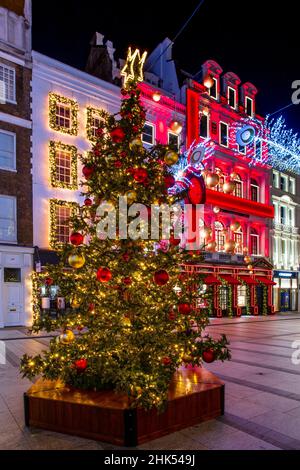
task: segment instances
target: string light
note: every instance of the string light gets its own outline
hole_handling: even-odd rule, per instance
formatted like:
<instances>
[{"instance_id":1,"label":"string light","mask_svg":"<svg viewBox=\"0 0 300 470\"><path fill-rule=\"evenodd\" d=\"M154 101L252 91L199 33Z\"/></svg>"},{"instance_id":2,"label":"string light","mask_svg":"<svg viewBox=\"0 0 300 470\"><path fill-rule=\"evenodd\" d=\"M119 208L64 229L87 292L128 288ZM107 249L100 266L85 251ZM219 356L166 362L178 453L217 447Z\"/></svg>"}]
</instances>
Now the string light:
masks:
<instances>
[{"instance_id":1,"label":"string light","mask_svg":"<svg viewBox=\"0 0 300 470\"><path fill-rule=\"evenodd\" d=\"M56 131L72 135L78 135L78 105L77 101L59 95L55 93L49 92L49 124L50 128ZM60 118L57 113L59 105L68 109L69 107L69 116L61 117L62 121L70 120L70 127L60 124Z\"/></svg>"},{"instance_id":2,"label":"string light","mask_svg":"<svg viewBox=\"0 0 300 470\"><path fill-rule=\"evenodd\" d=\"M49 153L50 175L51 183L52 187L69 189L73 190L77 190L78 186L77 179L77 149L75 146L63 144L62 142L58 142L50 141L49 146ZM57 154L60 152L64 152L70 154L71 165L70 182L62 181L58 180L58 174L59 174L57 162Z\"/></svg>"}]
</instances>

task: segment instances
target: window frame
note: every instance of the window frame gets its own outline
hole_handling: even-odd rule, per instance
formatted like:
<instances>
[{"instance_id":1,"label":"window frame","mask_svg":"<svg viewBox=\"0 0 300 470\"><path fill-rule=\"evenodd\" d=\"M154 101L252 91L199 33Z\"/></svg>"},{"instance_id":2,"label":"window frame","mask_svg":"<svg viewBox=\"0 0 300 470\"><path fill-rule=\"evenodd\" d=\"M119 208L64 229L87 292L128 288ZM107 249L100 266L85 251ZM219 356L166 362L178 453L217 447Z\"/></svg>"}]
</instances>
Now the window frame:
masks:
<instances>
[{"instance_id":1,"label":"window frame","mask_svg":"<svg viewBox=\"0 0 300 470\"><path fill-rule=\"evenodd\" d=\"M50 247L55 249L61 247L65 243L69 243L69 238L71 231L71 226L69 223L69 231L68 238L67 242L61 241L58 240L57 228L60 226L57 224L56 211L57 207L63 208L64 207L70 209L70 217L74 216L74 213L78 206L77 202L71 202L63 200L54 199L50 199L50 228L49 241Z\"/></svg>"},{"instance_id":2,"label":"window frame","mask_svg":"<svg viewBox=\"0 0 300 470\"><path fill-rule=\"evenodd\" d=\"M49 94L49 125L52 130L73 136L77 136L78 132L78 105L77 101L51 92ZM70 128L58 125L56 119L57 115L56 112L59 105L66 107L70 107Z\"/></svg>"},{"instance_id":3,"label":"window frame","mask_svg":"<svg viewBox=\"0 0 300 470\"><path fill-rule=\"evenodd\" d=\"M254 113L254 102L253 98L249 97L250 96L245 96L245 112L249 117L253 117ZM247 111L247 102L250 101L251 103L251 113L250 115Z\"/></svg>"},{"instance_id":4,"label":"window frame","mask_svg":"<svg viewBox=\"0 0 300 470\"><path fill-rule=\"evenodd\" d=\"M95 142L97 141L97 137L94 132L95 126L93 125L93 121L96 117L97 118L105 123L105 116L107 116L107 112L103 109L97 108L90 106L88 106L86 110L87 113L86 118L86 133L87 139L91 142ZM107 133L107 130L104 129L104 133Z\"/></svg>"},{"instance_id":5,"label":"window frame","mask_svg":"<svg viewBox=\"0 0 300 470\"><path fill-rule=\"evenodd\" d=\"M7 97L6 95L5 80L3 80L4 85L4 89L5 95L3 98L4 98L4 103L17 104L16 89L16 69L1 62L0 65L0 69L2 66L3 70L3 77L5 69L9 71L9 72L13 72L13 97L12 99ZM0 98L0 104L1 102L1 96Z\"/></svg>"},{"instance_id":6,"label":"window frame","mask_svg":"<svg viewBox=\"0 0 300 470\"><path fill-rule=\"evenodd\" d=\"M288 184L289 180L287 175L281 173L280 176L280 184L279 188L281 191L288 192ZM281 184L281 179L285 181L284 185ZM282 187L283 185L284 187ZM285 187L285 189L283 188Z\"/></svg>"},{"instance_id":7,"label":"window frame","mask_svg":"<svg viewBox=\"0 0 300 470\"><path fill-rule=\"evenodd\" d=\"M214 226L214 236L216 243L216 252L223 253L225 250L225 243L226 241L224 233L222 233L224 230L224 226L221 222L217 221L215 221ZM217 227L217 223L221 225L221 227ZM222 243L220 237L222 237Z\"/></svg>"},{"instance_id":8,"label":"window frame","mask_svg":"<svg viewBox=\"0 0 300 470\"><path fill-rule=\"evenodd\" d=\"M228 85L227 90L227 94L228 104L232 109L236 109L237 105L237 93L236 89ZM234 104L233 107L230 103L230 91L233 91L234 95Z\"/></svg>"},{"instance_id":9,"label":"window frame","mask_svg":"<svg viewBox=\"0 0 300 470\"><path fill-rule=\"evenodd\" d=\"M18 233L17 208L17 198L14 196L12 196L0 194L0 202L2 198L3 199L8 199L13 201L14 203L13 209L14 215L14 222L15 228L14 235L15 235L13 239L8 240L2 239L0 237L0 241L1 243L12 244L16 244L17 242Z\"/></svg>"},{"instance_id":10,"label":"window frame","mask_svg":"<svg viewBox=\"0 0 300 470\"><path fill-rule=\"evenodd\" d=\"M236 197L243 198L244 196L244 186L242 178L241 179L240 175L236 175L239 177L233 180L235 184L235 188L232 194ZM237 187L241 188L240 189L240 195L237 195L236 192Z\"/></svg>"},{"instance_id":11,"label":"window frame","mask_svg":"<svg viewBox=\"0 0 300 470\"><path fill-rule=\"evenodd\" d=\"M213 89L213 86L209 88L209 96L214 99L217 100L218 100L218 79L215 77L211 77L214 82L215 86L215 90L216 90L215 96L211 94L211 90Z\"/></svg>"},{"instance_id":12,"label":"window frame","mask_svg":"<svg viewBox=\"0 0 300 470\"><path fill-rule=\"evenodd\" d=\"M295 190L296 186L296 182L295 178L290 176L289 178L288 185L288 192L291 194L295 195L296 191ZM292 183L292 189L290 186Z\"/></svg>"},{"instance_id":13,"label":"window frame","mask_svg":"<svg viewBox=\"0 0 300 470\"><path fill-rule=\"evenodd\" d=\"M255 233L252 233L252 230L250 233L250 256L259 256L260 254L260 247L259 242L260 244L259 234ZM253 245L254 247L252 240L255 239L256 239L256 249L257 253L253 253Z\"/></svg>"},{"instance_id":14,"label":"window frame","mask_svg":"<svg viewBox=\"0 0 300 470\"><path fill-rule=\"evenodd\" d=\"M199 126L199 136L204 139L206 139L210 137L210 118L209 114L205 114L202 112L200 113ZM202 130L201 122L203 117L207 118L206 119L206 136L201 135L201 128Z\"/></svg>"},{"instance_id":15,"label":"window frame","mask_svg":"<svg viewBox=\"0 0 300 470\"><path fill-rule=\"evenodd\" d=\"M219 145L223 147L228 148L229 146L229 141L228 143L229 137L228 139L229 132L229 128L228 123L224 123L226 122L220 120L219 123ZM226 126L226 136L227 136L226 140L226 144L223 144L222 141L222 130L221 132L222 125Z\"/></svg>"},{"instance_id":16,"label":"window frame","mask_svg":"<svg viewBox=\"0 0 300 470\"><path fill-rule=\"evenodd\" d=\"M146 121L144 125L144 128L147 125L153 129L152 137L152 141L151 143L147 142L146 143L143 139L144 132L142 132L141 137L141 139L143 144L151 146L155 144L155 137L156 139L155 130L155 125L152 123L148 121Z\"/></svg>"},{"instance_id":17,"label":"window frame","mask_svg":"<svg viewBox=\"0 0 300 470\"><path fill-rule=\"evenodd\" d=\"M170 136L178 138L177 139L177 143L176 147L179 152L180 146L180 136L174 132L173 132L169 130L168 131L168 145L172 145L172 146L175 144L170 143Z\"/></svg>"},{"instance_id":18,"label":"window frame","mask_svg":"<svg viewBox=\"0 0 300 470\"><path fill-rule=\"evenodd\" d=\"M240 229L234 232L233 233L233 238L235 242L236 245L239 245L239 248L235 247L235 254L243 254L243 232L241 228L238 228Z\"/></svg>"},{"instance_id":19,"label":"window frame","mask_svg":"<svg viewBox=\"0 0 300 470\"><path fill-rule=\"evenodd\" d=\"M279 177L280 175L278 171L274 170L273 169L272 176L272 185L274 188L279 189L280 186L279 181Z\"/></svg>"},{"instance_id":20,"label":"window frame","mask_svg":"<svg viewBox=\"0 0 300 470\"><path fill-rule=\"evenodd\" d=\"M78 173L77 158L78 152L76 147L71 145L66 145L61 142L49 141L49 151L50 173L50 178L51 186L55 188L60 188L64 189L77 190L78 188ZM70 183L65 182L61 181L57 178L57 153L58 151L70 153Z\"/></svg>"},{"instance_id":21,"label":"window frame","mask_svg":"<svg viewBox=\"0 0 300 470\"><path fill-rule=\"evenodd\" d=\"M4 167L0 165L0 170L16 172L17 171L16 164L16 133L0 129L0 133L9 135L13 137L13 167L11 168Z\"/></svg>"},{"instance_id":22,"label":"window frame","mask_svg":"<svg viewBox=\"0 0 300 470\"><path fill-rule=\"evenodd\" d=\"M254 201L255 202L260 202L260 193L259 188L260 188L258 184L251 183L252 179L250 179L250 200ZM257 194L257 199L253 199L252 196L252 188L256 188ZM255 180L254 180L255 182L257 181Z\"/></svg>"}]
</instances>

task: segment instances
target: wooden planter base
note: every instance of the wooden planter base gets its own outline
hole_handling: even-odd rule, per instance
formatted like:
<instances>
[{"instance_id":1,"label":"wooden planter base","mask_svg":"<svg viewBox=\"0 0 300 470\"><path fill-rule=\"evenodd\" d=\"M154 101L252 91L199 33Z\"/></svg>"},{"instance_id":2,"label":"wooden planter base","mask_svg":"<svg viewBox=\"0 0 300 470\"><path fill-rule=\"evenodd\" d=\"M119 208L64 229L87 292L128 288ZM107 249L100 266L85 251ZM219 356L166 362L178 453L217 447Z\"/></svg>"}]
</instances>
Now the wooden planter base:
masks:
<instances>
[{"instance_id":1,"label":"wooden planter base","mask_svg":"<svg viewBox=\"0 0 300 470\"><path fill-rule=\"evenodd\" d=\"M166 410L158 415L156 408L146 412L143 408L130 409L127 395L108 391L100 391L96 392L73 389L59 382L38 380L24 395L25 421L26 426L31 426L107 442L121 446L135 446L181 429L219 416L224 413L224 385L218 378L208 371L202 368L182 367L175 373L169 388L168 405Z\"/></svg>"}]
</instances>

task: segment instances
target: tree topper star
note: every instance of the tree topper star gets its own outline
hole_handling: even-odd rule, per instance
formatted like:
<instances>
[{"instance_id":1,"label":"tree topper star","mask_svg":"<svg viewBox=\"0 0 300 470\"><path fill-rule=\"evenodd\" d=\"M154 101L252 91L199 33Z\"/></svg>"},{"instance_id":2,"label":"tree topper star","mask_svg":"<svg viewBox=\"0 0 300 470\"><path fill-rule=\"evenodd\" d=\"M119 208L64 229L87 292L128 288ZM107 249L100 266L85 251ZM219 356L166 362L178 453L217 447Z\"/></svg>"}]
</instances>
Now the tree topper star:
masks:
<instances>
[{"instance_id":1,"label":"tree topper star","mask_svg":"<svg viewBox=\"0 0 300 470\"><path fill-rule=\"evenodd\" d=\"M141 55L140 51L141 50L137 49L132 53L131 47L129 47L127 56L125 64L121 71L121 75L124 76L124 87L126 87L127 83L130 81L138 82L142 82L144 78L143 69L144 64L147 56L147 52L146 51Z\"/></svg>"}]
</instances>

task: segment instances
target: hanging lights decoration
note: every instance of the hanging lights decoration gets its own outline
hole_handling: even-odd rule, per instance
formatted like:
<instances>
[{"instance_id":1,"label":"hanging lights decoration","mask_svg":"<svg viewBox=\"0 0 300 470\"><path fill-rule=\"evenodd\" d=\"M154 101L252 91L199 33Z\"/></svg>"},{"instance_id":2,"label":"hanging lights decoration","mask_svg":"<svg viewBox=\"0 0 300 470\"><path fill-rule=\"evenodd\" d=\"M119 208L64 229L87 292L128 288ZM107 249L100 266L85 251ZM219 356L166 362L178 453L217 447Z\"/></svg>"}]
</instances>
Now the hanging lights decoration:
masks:
<instances>
[{"instance_id":1,"label":"hanging lights decoration","mask_svg":"<svg viewBox=\"0 0 300 470\"><path fill-rule=\"evenodd\" d=\"M50 92L49 95L49 124L50 128L56 131L61 132L67 134L74 135L74 136L78 134L78 105L77 101L64 97L54 93ZM59 107L60 105L64 107L69 110L69 117L62 119L58 114ZM63 122L66 123L66 121L70 121L70 126L64 125L63 126Z\"/></svg>"}]
</instances>

